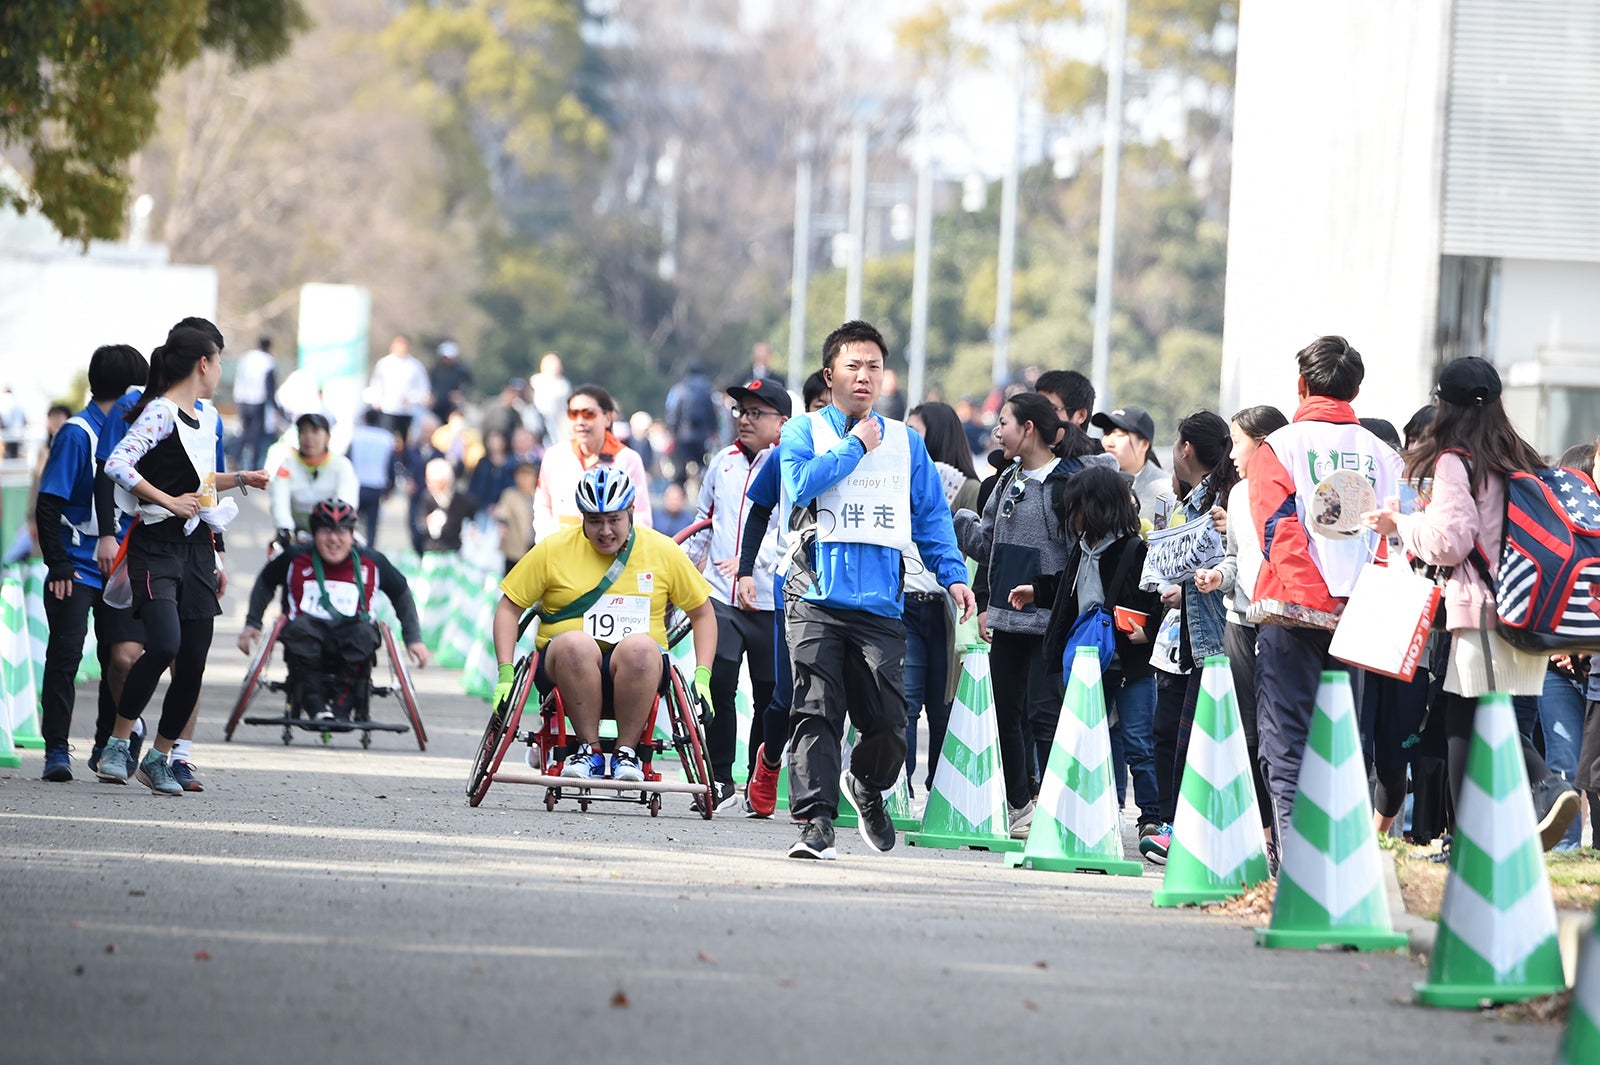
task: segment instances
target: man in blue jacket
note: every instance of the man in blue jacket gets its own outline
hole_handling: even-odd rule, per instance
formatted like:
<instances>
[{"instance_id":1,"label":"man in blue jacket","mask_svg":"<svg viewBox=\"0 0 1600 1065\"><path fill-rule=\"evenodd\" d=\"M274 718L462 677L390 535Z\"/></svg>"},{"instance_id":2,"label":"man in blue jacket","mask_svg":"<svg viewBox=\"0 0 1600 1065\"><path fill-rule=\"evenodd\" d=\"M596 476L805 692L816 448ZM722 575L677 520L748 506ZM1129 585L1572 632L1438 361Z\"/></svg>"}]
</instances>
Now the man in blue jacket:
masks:
<instances>
[{"instance_id":1,"label":"man in blue jacket","mask_svg":"<svg viewBox=\"0 0 1600 1065\"><path fill-rule=\"evenodd\" d=\"M842 739L847 712L859 735L845 781L860 815L858 823L863 840L876 852L889 851L897 838L882 797L904 771L906 707L904 688L903 553L915 544L923 561L952 596L966 621L976 608L940 479L919 434L873 411L881 390L887 350L880 332L867 322L851 320L832 332L823 343L823 374L833 397L829 406L786 423L779 450L784 491L794 507L789 517L793 561L783 595L795 680L790 747L790 804L793 815L805 823L789 857L834 860Z\"/></svg>"}]
</instances>

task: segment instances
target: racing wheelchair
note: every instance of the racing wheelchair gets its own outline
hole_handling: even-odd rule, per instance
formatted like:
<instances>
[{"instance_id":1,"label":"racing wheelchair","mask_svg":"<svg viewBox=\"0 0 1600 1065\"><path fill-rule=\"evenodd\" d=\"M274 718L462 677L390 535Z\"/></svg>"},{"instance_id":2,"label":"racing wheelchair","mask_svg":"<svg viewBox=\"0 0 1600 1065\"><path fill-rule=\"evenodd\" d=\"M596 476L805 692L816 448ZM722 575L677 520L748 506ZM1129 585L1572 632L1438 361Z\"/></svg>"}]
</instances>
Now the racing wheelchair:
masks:
<instances>
[{"instance_id":1,"label":"racing wheelchair","mask_svg":"<svg viewBox=\"0 0 1600 1065\"><path fill-rule=\"evenodd\" d=\"M545 809L553 811L562 798L571 793L583 812L595 801L621 801L646 805L652 817L660 815L663 793L685 793L697 796L696 809L709 821L714 811L713 784L704 727L705 709L667 651L663 653L662 679L641 735L633 744L643 767L644 781L616 781L609 778L573 779L560 776L562 761L579 746L570 732L558 689L540 696L534 683L539 652L530 652L517 662L510 696L504 705L493 708L472 764L466 790L472 808L480 805L494 782L543 786ZM663 780L652 759L674 749L683 771L683 782ZM508 752L519 741L527 745L525 760L530 771L501 768ZM688 618L676 611L669 628L669 649L689 632ZM532 728L518 730L531 698L538 719ZM619 738L602 736L600 746L606 755L614 753ZM529 610L519 628L519 637L536 614Z\"/></svg>"},{"instance_id":2,"label":"racing wheelchair","mask_svg":"<svg viewBox=\"0 0 1600 1065\"><path fill-rule=\"evenodd\" d=\"M369 748L373 731L414 734L419 750L426 751L427 738L417 705L416 694L404 653L387 624L372 620L378 631L378 648L366 664L364 675L355 679L349 720L314 720L304 713L292 672L282 680L266 679L267 669L287 619L280 615L264 634L252 658L236 702L225 729L225 740L230 741L241 720L248 725L280 727L282 743L290 744L297 729L320 733L321 741L327 746L335 733L359 732L361 747ZM398 698L409 724L373 721L369 713L373 696ZM257 694L262 688L284 696L283 714L276 716L244 716ZM380 652L387 662L388 670L383 683L377 683L374 676Z\"/></svg>"}]
</instances>

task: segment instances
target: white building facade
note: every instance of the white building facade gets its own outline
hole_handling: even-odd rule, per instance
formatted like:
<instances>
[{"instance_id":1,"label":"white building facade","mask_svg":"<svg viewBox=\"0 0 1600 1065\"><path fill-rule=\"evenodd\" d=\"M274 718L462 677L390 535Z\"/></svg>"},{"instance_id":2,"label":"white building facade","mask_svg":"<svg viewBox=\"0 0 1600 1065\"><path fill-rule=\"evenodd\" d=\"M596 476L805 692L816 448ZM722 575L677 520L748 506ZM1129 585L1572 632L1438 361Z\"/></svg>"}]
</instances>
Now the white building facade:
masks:
<instances>
[{"instance_id":1,"label":"white building facade","mask_svg":"<svg viewBox=\"0 0 1600 1065\"><path fill-rule=\"evenodd\" d=\"M1365 355L1367 377L1357 411L1402 424L1426 400L1440 364L1459 355L1481 354L1501 366L1512 416L1539 448L1553 454L1600 431L1600 5L1587 0L1351 0L1338 4L1283 0L1241 5L1222 385L1223 411L1262 402L1294 407L1294 353L1317 334L1342 333Z\"/></svg>"}]
</instances>

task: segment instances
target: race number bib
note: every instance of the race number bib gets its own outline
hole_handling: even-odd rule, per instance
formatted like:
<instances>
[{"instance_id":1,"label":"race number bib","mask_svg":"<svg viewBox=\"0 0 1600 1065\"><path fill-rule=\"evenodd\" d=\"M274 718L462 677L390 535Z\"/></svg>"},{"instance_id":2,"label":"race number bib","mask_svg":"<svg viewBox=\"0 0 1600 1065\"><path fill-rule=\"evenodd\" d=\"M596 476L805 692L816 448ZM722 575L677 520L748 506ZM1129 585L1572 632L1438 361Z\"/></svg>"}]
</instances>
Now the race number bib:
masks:
<instances>
[{"instance_id":1,"label":"race number bib","mask_svg":"<svg viewBox=\"0 0 1600 1065\"><path fill-rule=\"evenodd\" d=\"M583 614L584 631L598 641L613 645L633 633L649 633L651 598L639 595L605 595Z\"/></svg>"},{"instance_id":2,"label":"race number bib","mask_svg":"<svg viewBox=\"0 0 1600 1065\"><path fill-rule=\"evenodd\" d=\"M359 590L355 585L347 582L338 582L326 584L328 598L335 611L346 617L355 616L359 607ZM307 582L303 588L300 608L303 613L326 620L333 620L323 606L321 600L321 593L315 582Z\"/></svg>"}]
</instances>

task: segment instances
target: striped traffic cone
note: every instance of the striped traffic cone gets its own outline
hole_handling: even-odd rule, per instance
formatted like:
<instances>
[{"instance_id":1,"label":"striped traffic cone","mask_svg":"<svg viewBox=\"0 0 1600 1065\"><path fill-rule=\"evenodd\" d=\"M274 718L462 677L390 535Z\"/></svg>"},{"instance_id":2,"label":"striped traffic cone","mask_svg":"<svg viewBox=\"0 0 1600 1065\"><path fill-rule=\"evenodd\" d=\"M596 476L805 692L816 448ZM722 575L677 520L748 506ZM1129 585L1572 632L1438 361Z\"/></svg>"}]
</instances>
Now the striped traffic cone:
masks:
<instances>
[{"instance_id":1,"label":"striped traffic cone","mask_svg":"<svg viewBox=\"0 0 1600 1065\"><path fill-rule=\"evenodd\" d=\"M1439 914L1439 926L1427 982L1416 985L1418 1001L1426 1005L1476 1009L1481 1003L1518 1001L1564 990L1565 976L1559 949L1557 920L1510 695L1495 693L1479 697L1465 779L1462 783L1448 879Z\"/></svg>"},{"instance_id":2,"label":"striped traffic cone","mask_svg":"<svg viewBox=\"0 0 1600 1065\"><path fill-rule=\"evenodd\" d=\"M987 649L982 644L963 648L962 674L920 830L905 836L909 845L951 849L964 847L992 852L1022 850L1022 841L1010 838Z\"/></svg>"},{"instance_id":3,"label":"striped traffic cone","mask_svg":"<svg viewBox=\"0 0 1600 1065\"><path fill-rule=\"evenodd\" d=\"M921 828L921 821L911 815L909 784L901 774L893 788L883 793L885 807L895 828L899 831L913 832ZM849 796L842 774L837 815L835 826L849 828L857 827L858 812ZM848 768L851 753L858 737L857 729L851 723L847 729L841 752L841 765Z\"/></svg>"},{"instance_id":4,"label":"striped traffic cone","mask_svg":"<svg viewBox=\"0 0 1600 1065\"><path fill-rule=\"evenodd\" d=\"M1251 777L1247 749L1228 659L1224 655L1205 658L1200 690L1163 883L1151 898L1156 907L1166 907L1234 898L1270 876L1261 827L1261 816Z\"/></svg>"},{"instance_id":5,"label":"striped traffic cone","mask_svg":"<svg viewBox=\"0 0 1600 1065\"><path fill-rule=\"evenodd\" d=\"M13 713L11 721L12 738L16 747L42 750L46 746L40 730L39 710L41 703L45 660L48 643L49 622L44 610L45 578L47 570L41 561L24 564L22 572L24 642L29 662L31 684L30 699L21 706L22 714Z\"/></svg>"},{"instance_id":6,"label":"striped traffic cone","mask_svg":"<svg viewBox=\"0 0 1600 1065\"><path fill-rule=\"evenodd\" d=\"M1059 720L1024 851L1006 855L1007 866L1058 871L1086 871L1128 876L1142 876L1142 863L1124 860L1120 817L1115 799L1110 760L1111 752L1099 652L1096 648L1081 647L1074 658Z\"/></svg>"},{"instance_id":7,"label":"striped traffic cone","mask_svg":"<svg viewBox=\"0 0 1600 1065\"><path fill-rule=\"evenodd\" d=\"M1586 1065L1600 1061L1600 928L1591 924L1580 952L1573 995L1568 1014L1568 1027L1557 1056L1557 1065ZM1600 909L1596 909L1596 921L1600 923Z\"/></svg>"},{"instance_id":8,"label":"striped traffic cone","mask_svg":"<svg viewBox=\"0 0 1600 1065\"><path fill-rule=\"evenodd\" d=\"M1323 672L1303 756L1291 820L1284 843L1278 887L1269 928L1256 930L1257 945L1309 949L1332 945L1364 950L1403 949L1407 937L1392 930L1349 679L1346 672Z\"/></svg>"},{"instance_id":9,"label":"striped traffic cone","mask_svg":"<svg viewBox=\"0 0 1600 1065\"><path fill-rule=\"evenodd\" d=\"M0 586L0 666L0 716L5 718L7 729L5 751L9 754L17 747L34 746L26 741L26 736L38 736L37 716L38 704L34 686L34 668L28 635L24 601L24 580L19 568L10 568Z\"/></svg>"}]
</instances>

